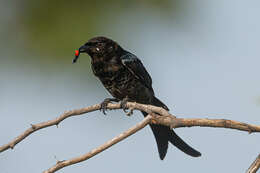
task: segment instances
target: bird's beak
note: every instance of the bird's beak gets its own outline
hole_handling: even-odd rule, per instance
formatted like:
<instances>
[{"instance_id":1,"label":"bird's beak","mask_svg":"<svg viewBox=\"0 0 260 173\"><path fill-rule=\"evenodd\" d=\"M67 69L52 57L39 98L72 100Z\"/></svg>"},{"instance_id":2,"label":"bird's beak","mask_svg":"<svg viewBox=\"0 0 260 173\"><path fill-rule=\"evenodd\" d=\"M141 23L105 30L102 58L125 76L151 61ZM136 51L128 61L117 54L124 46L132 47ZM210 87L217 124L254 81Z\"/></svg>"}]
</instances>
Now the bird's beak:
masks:
<instances>
[{"instance_id":1,"label":"bird's beak","mask_svg":"<svg viewBox=\"0 0 260 173\"><path fill-rule=\"evenodd\" d=\"M87 51L89 47L90 46L84 45L80 47L79 50L80 53L87 52Z\"/></svg>"},{"instance_id":2,"label":"bird's beak","mask_svg":"<svg viewBox=\"0 0 260 173\"><path fill-rule=\"evenodd\" d=\"M78 50L75 51L75 58L73 59L73 63L77 63L76 62L79 57L80 53L85 53L83 52L87 53L89 46L85 45L81 46Z\"/></svg>"}]
</instances>

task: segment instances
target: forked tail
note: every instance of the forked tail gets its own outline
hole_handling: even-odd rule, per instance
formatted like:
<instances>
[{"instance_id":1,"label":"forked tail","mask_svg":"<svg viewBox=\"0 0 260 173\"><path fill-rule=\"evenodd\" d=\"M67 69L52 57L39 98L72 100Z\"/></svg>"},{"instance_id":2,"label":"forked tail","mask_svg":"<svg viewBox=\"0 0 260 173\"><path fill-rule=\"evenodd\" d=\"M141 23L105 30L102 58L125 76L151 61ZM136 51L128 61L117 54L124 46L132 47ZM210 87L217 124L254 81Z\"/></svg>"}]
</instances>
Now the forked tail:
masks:
<instances>
[{"instance_id":1,"label":"forked tail","mask_svg":"<svg viewBox=\"0 0 260 173\"><path fill-rule=\"evenodd\" d=\"M159 153L160 159L163 160L167 152L168 146L168 141L185 153L191 156L196 157L197 157L201 156L201 153L191 147L186 143L172 130L169 127L161 125L151 124L153 125L150 125L151 128L155 137ZM152 103L152 105L164 108L164 109L169 110L167 106L158 99L155 97L154 96ZM144 116L148 116L146 112L142 112Z\"/></svg>"}]
</instances>

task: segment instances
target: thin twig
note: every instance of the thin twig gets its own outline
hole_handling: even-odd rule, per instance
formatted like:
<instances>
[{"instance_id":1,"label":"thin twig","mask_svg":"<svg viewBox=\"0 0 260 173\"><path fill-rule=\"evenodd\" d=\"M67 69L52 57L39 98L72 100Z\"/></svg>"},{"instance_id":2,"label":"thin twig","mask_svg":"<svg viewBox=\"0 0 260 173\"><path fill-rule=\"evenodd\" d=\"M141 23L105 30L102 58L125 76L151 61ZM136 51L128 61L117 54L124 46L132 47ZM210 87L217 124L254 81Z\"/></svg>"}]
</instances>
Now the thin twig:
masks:
<instances>
[{"instance_id":1,"label":"thin twig","mask_svg":"<svg viewBox=\"0 0 260 173\"><path fill-rule=\"evenodd\" d=\"M69 111L66 112L61 115L55 119L40 123L36 124L31 124L31 127L26 130L21 134L7 144L4 145L0 147L0 152L2 152L8 149L13 149L15 145L22 141L24 139L31 134L43 128L45 128L51 126L58 125L60 122L69 117L79 115L93 111L100 109L100 105L98 104L92 106L80 109Z\"/></svg>"},{"instance_id":2,"label":"thin twig","mask_svg":"<svg viewBox=\"0 0 260 173\"><path fill-rule=\"evenodd\" d=\"M260 153L258 156L251 165L248 169L246 173L256 173L257 171L260 167Z\"/></svg>"},{"instance_id":3,"label":"thin twig","mask_svg":"<svg viewBox=\"0 0 260 173\"><path fill-rule=\"evenodd\" d=\"M105 150L115 144L123 140L124 139L140 130L150 123L152 116L150 115L148 115L139 123L133 127L124 132L117 136L100 146L96 148L85 154L78 157L73 158L69 160L59 161L52 167L42 173L53 173L67 166L81 162L86 160Z\"/></svg>"}]
</instances>

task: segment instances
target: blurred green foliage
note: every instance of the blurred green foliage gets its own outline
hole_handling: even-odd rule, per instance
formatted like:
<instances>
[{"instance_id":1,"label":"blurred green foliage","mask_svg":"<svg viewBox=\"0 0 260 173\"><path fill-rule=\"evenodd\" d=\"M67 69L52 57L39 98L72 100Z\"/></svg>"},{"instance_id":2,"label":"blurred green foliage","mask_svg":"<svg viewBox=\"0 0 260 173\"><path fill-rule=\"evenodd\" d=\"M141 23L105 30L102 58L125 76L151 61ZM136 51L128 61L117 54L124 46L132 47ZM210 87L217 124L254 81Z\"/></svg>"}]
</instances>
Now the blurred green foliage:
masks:
<instances>
[{"instance_id":1,"label":"blurred green foliage","mask_svg":"<svg viewBox=\"0 0 260 173\"><path fill-rule=\"evenodd\" d=\"M138 8L151 8L154 10L158 10L166 15L177 9L180 4L181 0L135 0L131 1L123 0L90 0L82 1L78 0L70 1L64 1L58 0L54 1L48 0L26 0L23 5L24 5L22 14L19 20L20 25L23 27L26 34L27 43L29 47L38 52L47 52L53 55L68 55L68 53L73 51L78 46L86 41L90 38L101 33L106 33L106 25L117 22L113 20L118 20L120 15L126 11Z\"/></svg>"}]
</instances>

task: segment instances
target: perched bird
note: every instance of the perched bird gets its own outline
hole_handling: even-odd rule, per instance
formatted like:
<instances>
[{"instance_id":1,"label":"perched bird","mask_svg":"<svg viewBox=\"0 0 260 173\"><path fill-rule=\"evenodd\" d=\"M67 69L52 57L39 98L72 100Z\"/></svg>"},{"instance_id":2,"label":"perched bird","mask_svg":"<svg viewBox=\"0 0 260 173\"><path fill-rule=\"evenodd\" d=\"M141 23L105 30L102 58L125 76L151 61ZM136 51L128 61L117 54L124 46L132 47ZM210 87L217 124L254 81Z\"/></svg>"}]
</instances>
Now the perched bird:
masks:
<instances>
[{"instance_id":1,"label":"perched bird","mask_svg":"<svg viewBox=\"0 0 260 173\"><path fill-rule=\"evenodd\" d=\"M80 53L87 53L91 58L91 65L94 75L98 77L104 86L114 98L112 99L105 99L102 106L104 112L107 104L111 101L132 101L144 104L148 104L157 106L169 110L168 107L157 98L155 96L152 86L152 79L140 60L133 54L125 50L119 45L114 41L108 38L104 37L94 37L87 42L76 51L75 56L72 63L75 63L79 57ZM201 153L197 151L184 142L176 133L167 126L151 124L150 126L152 130L156 140L159 153L160 159L163 160L167 152L169 142L185 153L191 156L196 157L201 156ZM147 116L147 112L142 112L143 116Z\"/></svg>"}]
</instances>

